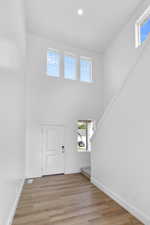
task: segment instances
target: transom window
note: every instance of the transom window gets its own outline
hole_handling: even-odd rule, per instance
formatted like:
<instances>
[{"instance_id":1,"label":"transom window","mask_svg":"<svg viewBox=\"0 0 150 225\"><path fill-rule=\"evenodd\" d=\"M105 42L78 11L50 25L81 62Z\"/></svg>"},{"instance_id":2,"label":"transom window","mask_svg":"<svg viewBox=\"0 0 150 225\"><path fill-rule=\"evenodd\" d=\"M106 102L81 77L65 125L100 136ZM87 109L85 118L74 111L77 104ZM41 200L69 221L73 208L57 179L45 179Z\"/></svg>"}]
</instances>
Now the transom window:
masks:
<instances>
[{"instance_id":1,"label":"transom window","mask_svg":"<svg viewBox=\"0 0 150 225\"><path fill-rule=\"evenodd\" d=\"M90 59L82 58L80 60L80 81L87 82L92 82L92 61Z\"/></svg>"},{"instance_id":2,"label":"transom window","mask_svg":"<svg viewBox=\"0 0 150 225\"><path fill-rule=\"evenodd\" d=\"M136 23L136 28L135 26L136 30L135 28L136 34L135 34L136 36L136 47L138 47L144 43L145 41L146 40L147 40L150 34L150 8L148 8L139 19Z\"/></svg>"},{"instance_id":3,"label":"transom window","mask_svg":"<svg viewBox=\"0 0 150 225\"><path fill-rule=\"evenodd\" d=\"M79 80L83 82L91 83L93 81L92 78L92 61L90 58L82 57L77 57L71 54L65 53L66 54L59 53L59 51L51 49L48 49L47 54L47 75L53 77L64 77L65 79L74 80ZM64 68L64 71L62 71L62 68ZM61 75L60 73L61 70Z\"/></svg>"},{"instance_id":4,"label":"transom window","mask_svg":"<svg viewBox=\"0 0 150 225\"><path fill-rule=\"evenodd\" d=\"M64 78L74 80L76 79L76 58L72 56L68 55L65 55L64 58Z\"/></svg>"},{"instance_id":5,"label":"transom window","mask_svg":"<svg viewBox=\"0 0 150 225\"><path fill-rule=\"evenodd\" d=\"M53 50L48 50L47 55L47 72L48 76L59 77L60 75L60 55L57 51Z\"/></svg>"}]
</instances>

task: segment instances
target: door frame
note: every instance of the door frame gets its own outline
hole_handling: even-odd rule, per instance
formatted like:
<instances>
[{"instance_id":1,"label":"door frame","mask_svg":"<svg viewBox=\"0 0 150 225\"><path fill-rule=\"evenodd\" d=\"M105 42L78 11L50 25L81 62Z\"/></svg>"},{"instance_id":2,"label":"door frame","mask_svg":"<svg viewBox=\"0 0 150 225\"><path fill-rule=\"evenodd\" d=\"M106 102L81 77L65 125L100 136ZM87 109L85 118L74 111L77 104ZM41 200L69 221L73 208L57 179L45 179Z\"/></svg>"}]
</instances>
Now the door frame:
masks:
<instances>
[{"instance_id":1,"label":"door frame","mask_svg":"<svg viewBox=\"0 0 150 225\"><path fill-rule=\"evenodd\" d=\"M53 127L51 126L62 127L64 130L64 144L65 148L64 157L64 173L65 175L66 163L66 139L65 132L66 134L65 127L63 124L60 124L52 122L42 122L40 125L40 143L41 147L40 145L41 151L41 177L44 176L45 176L44 171L44 162L45 164L44 155L45 154L44 147L44 140L43 142L44 135L44 131L43 129L47 127Z\"/></svg>"}]
</instances>

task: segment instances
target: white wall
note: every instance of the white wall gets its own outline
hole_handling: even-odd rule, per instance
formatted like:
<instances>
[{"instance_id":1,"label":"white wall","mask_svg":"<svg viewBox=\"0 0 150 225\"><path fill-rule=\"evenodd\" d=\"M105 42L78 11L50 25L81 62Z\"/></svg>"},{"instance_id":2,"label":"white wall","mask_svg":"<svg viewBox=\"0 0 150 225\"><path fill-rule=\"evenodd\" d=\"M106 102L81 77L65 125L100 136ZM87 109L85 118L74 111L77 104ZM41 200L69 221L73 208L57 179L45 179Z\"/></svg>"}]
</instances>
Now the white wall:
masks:
<instances>
[{"instance_id":1,"label":"white wall","mask_svg":"<svg viewBox=\"0 0 150 225\"><path fill-rule=\"evenodd\" d=\"M131 71L135 65L142 50L142 48L138 49L135 48L135 23L139 18L148 6L149 6L150 2L149 0L147 0L137 8L129 22L126 24L108 47L105 52L104 57L104 106L106 107L111 100L114 95L116 95L122 86L128 75L129 77L131 72Z\"/></svg>"},{"instance_id":2,"label":"white wall","mask_svg":"<svg viewBox=\"0 0 150 225\"><path fill-rule=\"evenodd\" d=\"M80 168L84 166L88 166L90 163L90 153L78 153L76 149L76 125L78 119L98 119L101 112L103 104L102 99L102 78L103 80L102 56L95 53L84 50L80 50L76 48L69 47L59 43L55 43L50 41L30 34L28 37L28 51L27 56L28 60L27 65L28 69L26 83L27 109L27 177L37 177L41 175L41 159L40 136L40 124L44 122L62 124L66 127L66 135L65 146L66 150L65 159L66 164L65 167L65 173L70 173L79 172ZM59 79L46 76L46 56L48 48L54 48L60 50L62 54L65 51L71 52L79 56L88 56L93 58L93 69L94 83L90 84L77 81L65 80L63 78L63 68L61 68L61 78Z\"/></svg>"},{"instance_id":3,"label":"white wall","mask_svg":"<svg viewBox=\"0 0 150 225\"><path fill-rule=\"evenodd\" d=\"M0 4L0 74L0 125L0 186L0 225L5 225L11 223L11 217L13 214L14 205L17 197L18 192L22 183L24 177L25 167L25 158L24 137L25 133L24 122L24 74L23 61L25 54L25 30L23 6L23 1L17 0L11 1L7 0L3 0Z\"/></svg>"},{"instance_id":4,"label":"white wall","mask_svg":"<svg viewBox=\"0 0 150 225\"><path fill-rule=\"evenodd\" d=\"M145 42L143 47L135 49L134 34L134 25L136 20L144 11L150 2L150 1L146 1L136 12L132 19L122 31L117 38L107 50L105 57L105 106L111 100L112 96L118 92L127 76L129 77L125 85L117 99L113 104L102 121L99 125L93 144L96 150L92 152L92 181L118 201L146 224L150 224L150 175L149 177L150 165L149 161L150 155L150 143L149 139L150 127L150 105L149 101L150 91L149 85L150 81L149 70L149 63L150 53L149 40Z\"/></svg>"}]
</instances>

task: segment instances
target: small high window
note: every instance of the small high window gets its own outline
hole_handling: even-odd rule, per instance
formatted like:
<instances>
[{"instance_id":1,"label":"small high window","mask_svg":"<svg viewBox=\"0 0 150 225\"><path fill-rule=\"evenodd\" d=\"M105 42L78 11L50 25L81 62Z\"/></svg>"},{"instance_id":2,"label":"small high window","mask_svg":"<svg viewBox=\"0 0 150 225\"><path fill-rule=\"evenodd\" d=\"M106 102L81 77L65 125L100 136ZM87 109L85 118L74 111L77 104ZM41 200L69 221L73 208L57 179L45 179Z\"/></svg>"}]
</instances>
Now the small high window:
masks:
<instances>
[{"instance_id":1,"label":"small high window","mask_svg":"<svg viewBox=\"0 0 150 225\"><path fill-rule=\"evenodd\" d=\"M140 29L141 43L143 43L148 37L150 33L150 18L146 19L141 25Z\"/></svg>"},{"instance_id":2,"label":"small high window","mask_svg":"<svg viewBox=\"0 0 150 225\"><path fill-rule=\"evenodd\" d=\"M53 77L59 78L60 77L64 77L65 79L69 79L73 81L78 80L85 82L92 83L93 80L92 75L92 59L90 58L84 57L80 57L80 61L78 61L78 56L68 53L62 54L61 51L60 51L53 49L48 49L47 54L47 75ZM64 71L62 71L62 68L64 68ZM63 72L62 73L62 74L59 73Z\"/></svg>"},{"instance_id":3,"label":"small high window","mask_svg":"<svg viewBox=\"0 0 150 225\"><path fill-rule=\"evenodd\" d=\"M76 80L76 58L73 58L75 57L69 55L65 55L64 58L64 77L67 79Z\"/></svg>"},{"instance_id":4,"label":"small high window","mask_svg":"<svg viewBox=\"0 0 150 225\"><path fill-rule=\"evenodd\" d=\"M60 55L57 51L53 50L48 50L47 55L47 72L48 76L57 77L61 76L60 75Z\"/></svg>"},{"instance_id":5,"label":"small high window","mask_svg":"<svg viewBox=\"0 0 150 225\"><path fill-rule=\"evenodd\" d=\"M80 81L87 82L92 82L92 61L90 59L86 58L80 58Z\"/></svg>"},{"instance_id":6,"label":"small high window","mask_svg":"<svg viewBox=\"0 0 150 225\"><path fill-rule=\"evenodd\" d=\"M145 40L147 40L150 34L150 8L148 8L139 19L136 23L135 31L136 33L136 47L138 47L143 44Z\"/></svg>"}]
</instances>

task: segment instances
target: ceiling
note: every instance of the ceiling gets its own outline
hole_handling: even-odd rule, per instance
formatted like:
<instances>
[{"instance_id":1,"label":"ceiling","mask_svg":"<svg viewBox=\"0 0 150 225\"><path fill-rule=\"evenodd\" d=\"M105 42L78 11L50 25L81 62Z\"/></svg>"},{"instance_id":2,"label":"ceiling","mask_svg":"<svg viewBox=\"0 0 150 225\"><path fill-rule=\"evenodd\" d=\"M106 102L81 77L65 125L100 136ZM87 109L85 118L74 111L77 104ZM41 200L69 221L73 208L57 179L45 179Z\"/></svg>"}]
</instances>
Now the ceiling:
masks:
<instances>
[{"instance_id":1,"label":"ceiling","mask_svg":"<svg viewBox=\"0 0 150 225\"><path fill-rule=\"evenodd\" d=\"M87 48L85 49L93 50L99 52L103 51L106 48L109 41L113 39L115 35L128 20L138 5L142 0L124 0L126 1L118 0L54 0L25 0L26 4L27 22L27 31L48 38L54 41L60 42L71 45L74 47ZM84 11L83 16L77 16L77 10L81 7Z\"/></svg>"}]
</instances>

